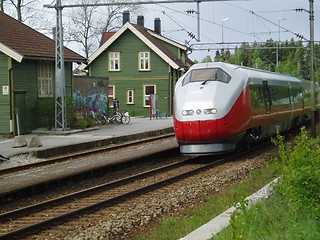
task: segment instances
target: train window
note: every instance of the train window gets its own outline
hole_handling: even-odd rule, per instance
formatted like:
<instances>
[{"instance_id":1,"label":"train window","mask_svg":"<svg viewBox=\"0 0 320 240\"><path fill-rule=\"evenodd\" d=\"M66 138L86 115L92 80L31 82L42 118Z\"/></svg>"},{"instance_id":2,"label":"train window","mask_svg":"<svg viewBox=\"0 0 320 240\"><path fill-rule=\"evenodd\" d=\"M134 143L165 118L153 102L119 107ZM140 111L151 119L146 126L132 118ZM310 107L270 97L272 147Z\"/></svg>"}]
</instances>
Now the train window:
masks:
<instances>
[{"instance_id":1,"label":"train window","mask_svg":"<svg viewBox=\"0 0 320 240\"><path fill-rule=\"evenodd\" d=\"M264 107L264 99L262 91L260 86L254 85L253 85L251 86L250 87L251 103L253 108L256 109L258 109Z\"/></svg>"},{"instance_id":2,"label":"train window","mask_svg":"<svg viewBox=\"0 0 320 240\"><path fill-rule=\"evenodd\" d=\"M221 69L219 68L207 68L205 69L197 69L193 70L187 74L188 75L184 78L183 85L184 85L190 82L203 82L203 85L207 83L205 82L212 81L219 81L225 83L229 83L231 79L231 76Z\"/></svg>"},{"instance_id":3,"label":"train window","mask_svg":"<svg viewBox=\"0 0 320 240\"><path fill-rule=\"evenodd\" d=\"M263 85L262 88L264 97L264 101L266 109L266 112L269 113L271 112L271 107L272 103L271 98L270 89L268 85L268 82L267 81L263 81Z\"/></svg>"}]
</instances>

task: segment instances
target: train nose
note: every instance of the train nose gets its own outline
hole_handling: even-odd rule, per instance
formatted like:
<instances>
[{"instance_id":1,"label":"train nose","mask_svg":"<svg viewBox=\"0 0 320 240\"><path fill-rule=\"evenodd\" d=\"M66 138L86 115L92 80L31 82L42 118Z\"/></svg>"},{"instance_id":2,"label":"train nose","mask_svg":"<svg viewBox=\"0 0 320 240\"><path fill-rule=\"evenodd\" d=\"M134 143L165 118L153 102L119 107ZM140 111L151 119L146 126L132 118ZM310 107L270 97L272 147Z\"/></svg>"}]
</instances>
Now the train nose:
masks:
<instances>
[{"instance_id":1,"label":"train nose","mask_svg":"<svg viewBox=\"0 0 320 240\"><path fill-rule=\"evenodd\" d=\"M208 141L212 141L218 138L217 120L194 121L180 122L182 121L175 120L175 131L177 140L182 141L191 142Z\"/></svg>"}]
</instances>

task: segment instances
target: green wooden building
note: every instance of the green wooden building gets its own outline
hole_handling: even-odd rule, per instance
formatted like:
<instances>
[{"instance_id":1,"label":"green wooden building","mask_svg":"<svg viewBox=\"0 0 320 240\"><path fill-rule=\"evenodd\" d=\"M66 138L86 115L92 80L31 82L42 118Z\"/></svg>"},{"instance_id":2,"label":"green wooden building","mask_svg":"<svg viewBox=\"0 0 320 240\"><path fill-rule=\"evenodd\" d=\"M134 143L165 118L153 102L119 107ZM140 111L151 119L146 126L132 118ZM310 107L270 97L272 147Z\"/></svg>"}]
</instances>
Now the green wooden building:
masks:
<instances>
[{"instance_id":1,"label":"green wooden building","mask_svg":"<svg viewBox=\"0 0 320 240\"><path fill-rule=\"evenodd\" d=\"M192 63L187 57L187 47L169 39L161 35L161 24L160 19L156 18L154 22L155 30L151 30L144 27L144 21L143 16L138 16L137 24L130 23L124 13L124 25L116 32L110 32L104 33L100 47L88 60L88 65L81 67L87 69L90 76L105 77L109 77L109 106L112 107L114 98L120 102L120 110L125 109L132 115L139 116L149 116L150 108L150 94L157 94L158 98L158 109L162 113L172 114L173 98L173 94L174 86L179 77L185 72Z\"/></svg>"},{"instance_id":2,"label":"green wooden building","mask_svg":"<svg viewBox=\"0 0 320 240\"><path fill-rule=\"evenodd\" d=\"M7 135L11 134L16 135L18 131L18 125L21 134L27 133L34 129L43 128L50 128L54 127L55 79L55 42L51 39L22 23L14 19L0 11L0 85L1 89L0 98L0 135ZM72 96L72 66L73 62L84 62L85 58L65 47L66 88L67 96Z\"/></svg>"}]
</instances>

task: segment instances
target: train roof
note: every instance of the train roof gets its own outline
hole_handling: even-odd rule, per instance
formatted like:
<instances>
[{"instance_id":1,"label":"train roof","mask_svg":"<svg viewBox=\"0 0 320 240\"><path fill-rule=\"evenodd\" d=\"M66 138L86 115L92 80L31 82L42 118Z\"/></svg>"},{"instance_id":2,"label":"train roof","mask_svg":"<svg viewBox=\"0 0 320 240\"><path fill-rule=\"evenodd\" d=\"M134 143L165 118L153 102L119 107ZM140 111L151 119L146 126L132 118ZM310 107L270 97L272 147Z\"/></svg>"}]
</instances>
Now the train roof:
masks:
<instances>
[{"instance_id":1,"label":"train roof","mask_svg":"<svg viewBox=\"0 0 320 240\"><path fill-rule=\"evenodd\" d=\"M211 68L218 67L228 72L236 72L240 71L244 74L247 75L248 79L266 79L271 80L284 81L301 82L302 80L292 76L284 74L258 69L246 67L228 63L220 62L210 62L208 63L201 63L193 65L191 69Z\"/></svg>"}]
</instances>

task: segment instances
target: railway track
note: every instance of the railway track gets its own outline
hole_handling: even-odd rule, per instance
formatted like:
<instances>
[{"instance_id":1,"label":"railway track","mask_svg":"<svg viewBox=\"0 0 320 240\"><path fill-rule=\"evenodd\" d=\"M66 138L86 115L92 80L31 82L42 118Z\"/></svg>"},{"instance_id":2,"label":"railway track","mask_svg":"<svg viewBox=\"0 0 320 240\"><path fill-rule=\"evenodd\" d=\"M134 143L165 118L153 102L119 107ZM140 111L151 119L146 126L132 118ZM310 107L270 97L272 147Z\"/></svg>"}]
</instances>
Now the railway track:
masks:
<instances>
[{"instance_id":1,"label":"railway track","mask_svg":"<svg viewBox=\"0 0 320 240\"><path fill-rule=\"evenodd\" d=\"M107 146L74 153L47 159L45 159L42 161L32 163L24 165L13 167L2 169L0 169L0 178L6 176L15 174L19 172L28 171L32 169L41 168L53 165L74 161L77 159L96 154L106 153L111 151L120 149L151 142L156 141L170 139L174 139L174 133L168 134L162 136L152 137L120 144L116 144L112 146Z\"/></svg>"},{"instance_id":2,"label":"railway track","mask_svg":"<svg viewBox=\"0 0 320 240\"><path fill-rule=\"evenodd\" d=\"M101 208L109 207L139 195L147 193L156 189L164 187L172 183L200 172L232 160L236 157L234 156L222 158L214 162L206 163L197 163L189 164L192 158L176 163L172 164L139 174L109 183L100 185L95 187L71 194L47 201L24 208L11 211L0 215L0 239L19 239L35 233L39 231L61 223L77 216L95 211Z\"/></svg>"},{"instance_id":3,"label":"railway track","mask_svg":"<svg viewBox=\"0 0 320 240\"><path fill-rule=\"evenodd\" d=\"M83 153L77 157L73 155L68 159L62 158L58 164L43 165L36 168L28 168L28 170L16 172L2 176L0 174L0 200L4 203L28 196L34 195L39 193L82 180L95 178L117 170L139 165L143 163L150 162L168 155L172 156L178 154L178 148L173 146L174 138L170 136L163 136L152 140L148 139L142 141L138 141L129 144L121 145L121 149L112 148L112 150L102 152L100 148L98 151Z\"/></svg>"},{"instance_id":4,"label":"railway track","mask_svg":"<svg viewBox=\"0 0 320 240\"><path fill-rule=\"evenodd\" d=\"M243 153L233 155L219 159L213 162L205 163L195 163L189 164L192 158L152 170L116 181L104 184L68 195L23 208L4 213L0 215L0 239L17 239L27 237L40 231L62 223L75 218L83 214L87 214L98 210L102 208L111 207L129 199L151 192L157 189L166 187L170 184L217 166L238 158L249 153L244 151ZM258 150L253 148L250 152ZM257 149L261 149L260 145Z\"/></svg>"}]
</instances>

